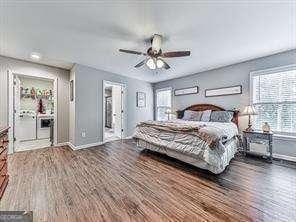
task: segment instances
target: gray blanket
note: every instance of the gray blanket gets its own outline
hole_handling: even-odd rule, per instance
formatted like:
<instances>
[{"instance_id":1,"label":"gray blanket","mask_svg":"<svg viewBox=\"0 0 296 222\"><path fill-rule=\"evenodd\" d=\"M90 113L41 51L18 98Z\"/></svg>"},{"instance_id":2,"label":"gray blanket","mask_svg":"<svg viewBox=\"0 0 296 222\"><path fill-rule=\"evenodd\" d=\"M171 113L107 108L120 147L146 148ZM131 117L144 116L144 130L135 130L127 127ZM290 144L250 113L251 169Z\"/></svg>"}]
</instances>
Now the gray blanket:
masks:
<instances>
[{"instance_id":1,"label":"gray blanket","mask_svg":"<svg viewBox=\"0 0 296 222\"><path fill-rule=\"evenodd\" d=\"M233 123L204 122L189 121L177 120L171 121L150 121L141 123L137 126L135 131L134 138L143 140L157 146L160 146L167 149L171 149L194 157L203 157L205 151L208 149L216 150L217 152L222 154L225 150L225 143L230 140L234 138L238 133L237 126Z\"/></svg>"}]
</instances>

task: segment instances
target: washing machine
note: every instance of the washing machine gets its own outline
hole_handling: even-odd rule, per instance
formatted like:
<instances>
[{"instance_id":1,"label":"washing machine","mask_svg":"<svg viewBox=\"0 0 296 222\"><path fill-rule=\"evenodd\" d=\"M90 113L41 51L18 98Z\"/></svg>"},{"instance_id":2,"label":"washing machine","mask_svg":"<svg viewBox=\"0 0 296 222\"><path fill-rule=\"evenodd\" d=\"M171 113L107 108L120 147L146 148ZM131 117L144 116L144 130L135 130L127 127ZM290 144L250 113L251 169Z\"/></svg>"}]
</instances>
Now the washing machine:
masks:
<instances>
[{"instance_id":1,"label":"washing machine","mask_svg":"<svg viewBox=\"0 0 296 222\"><path fill-rule=\"evenodd\" d=\"M37 139L46 139L50 138L50 126L51 120L55 119L53 115L42 114L38 114L37 117Z\"/></svg>"},{"instance_id":2,"label":"washing machine","mask_svg":"<svg viewBox=\"0 0 296 222\"><path fill-rule=\"evenodd\" d=\"M18 125L18 140L21 141L25 141L36 140L36 114L34 111L28 110L21 110L19 114L19 116L17 120L18 122L17 127Z\"/></svg>"}]
</instances>

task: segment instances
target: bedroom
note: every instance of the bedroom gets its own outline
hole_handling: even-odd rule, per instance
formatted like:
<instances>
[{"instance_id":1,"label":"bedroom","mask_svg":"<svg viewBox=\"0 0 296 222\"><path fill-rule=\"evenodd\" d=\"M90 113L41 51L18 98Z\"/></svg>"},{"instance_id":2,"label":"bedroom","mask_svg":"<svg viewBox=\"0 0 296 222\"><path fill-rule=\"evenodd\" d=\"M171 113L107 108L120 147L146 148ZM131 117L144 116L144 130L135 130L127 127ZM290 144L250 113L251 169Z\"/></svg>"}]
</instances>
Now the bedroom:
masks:
<instances>
[{"instance_id":1,"label":"bedroom","mask_svg":"<svg viewBox=\"0 0 296 222\"><path fill-rule=\"evenodd\" d=\"M296 49L296 1L132 1L47 1L38 3L33 1L0 1L0 126L1 130L0 149L0 194L0 218L25 213L24 217L33 217L35 221L295 221L296 215ZM20 75L55 81L54 96L54 122L47 128L52 130L53 146L44 148L19 151L15 148L15 120L14 103L15 93L14 77ZM121 85L121 140L106 142L105 137L105 82Z\"/></svg>"}]
</instances>

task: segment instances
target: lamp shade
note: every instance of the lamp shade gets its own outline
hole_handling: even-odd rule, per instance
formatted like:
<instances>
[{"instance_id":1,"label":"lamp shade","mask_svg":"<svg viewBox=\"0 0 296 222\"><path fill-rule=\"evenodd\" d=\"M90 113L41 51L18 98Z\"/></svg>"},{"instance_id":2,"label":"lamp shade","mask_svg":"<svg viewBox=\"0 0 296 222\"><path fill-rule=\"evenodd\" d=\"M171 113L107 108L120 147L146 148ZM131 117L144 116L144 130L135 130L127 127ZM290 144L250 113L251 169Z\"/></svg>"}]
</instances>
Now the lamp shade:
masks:
<instances>
[{"instance_id":1,"label":"lamp shade","mask_svg":"<svg viewBox=\"0 0 296 222\"><path fill-rule=\"evenodd\" d=\"M242 114L243 115L257 115L257 113L254 107L255 106L253 106L249 105L251 106L246 106L243 111Z\"/></svg>"}]
</instances>

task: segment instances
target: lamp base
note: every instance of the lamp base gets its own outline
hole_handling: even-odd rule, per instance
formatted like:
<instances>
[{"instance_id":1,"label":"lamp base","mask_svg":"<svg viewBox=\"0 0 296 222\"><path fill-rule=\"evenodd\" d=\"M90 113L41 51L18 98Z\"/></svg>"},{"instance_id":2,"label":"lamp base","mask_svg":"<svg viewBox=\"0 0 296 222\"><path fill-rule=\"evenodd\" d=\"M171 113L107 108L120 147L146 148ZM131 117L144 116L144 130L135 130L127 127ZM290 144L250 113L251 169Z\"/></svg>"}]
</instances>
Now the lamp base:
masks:
<instances>
[{"instance_id":1,"label":"lamp base","mask_svg":"<svg viewBox=\"0 0 296 222\"><path fill-rule=\"evenodd\" d=\"M244 131L251 132L255 130L253 129L251 123L250 125L249 123L248 128L244 129L246 130Z\"/></svg>"}]
</instances>

